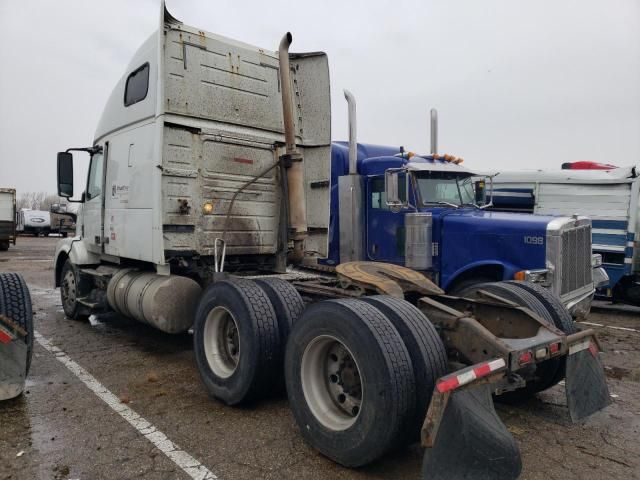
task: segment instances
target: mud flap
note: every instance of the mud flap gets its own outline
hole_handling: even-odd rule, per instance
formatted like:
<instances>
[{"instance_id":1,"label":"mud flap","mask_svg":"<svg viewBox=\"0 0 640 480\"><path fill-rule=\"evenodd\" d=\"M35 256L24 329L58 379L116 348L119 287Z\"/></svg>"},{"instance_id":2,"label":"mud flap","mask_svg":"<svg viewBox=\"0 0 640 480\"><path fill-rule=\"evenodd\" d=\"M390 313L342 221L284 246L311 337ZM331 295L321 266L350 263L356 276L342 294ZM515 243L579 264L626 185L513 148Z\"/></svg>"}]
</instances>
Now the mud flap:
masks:
<instances>
[{"instance_id":1,"label":"mud flap","mask_svg":"<svg viewBox=\"0 0 640 480\"><path fill-rule=\"evenodd\" d=\"M610 396L605 377L604 369L595 343L587 338L583 343L570 346L570 351L566 361L566 372L565 385L568 407L572 421L577 422L606 407L611 403Z\"/></svg>"},{"instance_id":2,"label":"mud flap","mask_svg":"<svg viewBox=\"0 0 640 480\"><path fill-rule=\"evenodd\" d=\"M516 441L498 416L494 408L490 384L480 384L451 392L439 425L433 446L425 450L422 473L424 480L486 479L497 480L507 480L516 479L520 474L522 466L519 448Z\"/></svg>"}]
</instances>

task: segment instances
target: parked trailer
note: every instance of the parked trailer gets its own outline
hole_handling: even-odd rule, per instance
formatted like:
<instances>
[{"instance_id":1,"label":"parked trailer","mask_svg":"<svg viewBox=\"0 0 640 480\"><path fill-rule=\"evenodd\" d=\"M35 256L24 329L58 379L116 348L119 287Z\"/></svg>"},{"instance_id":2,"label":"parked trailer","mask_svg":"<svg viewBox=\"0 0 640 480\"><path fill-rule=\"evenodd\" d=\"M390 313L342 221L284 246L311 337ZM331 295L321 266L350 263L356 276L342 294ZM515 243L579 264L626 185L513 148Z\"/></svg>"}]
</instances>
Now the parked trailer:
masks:
<instances>
[{"instance_id":1,"label":"parked trailer","mask_svg":"<svg viewBox=\"0 0 640 480\"><path fill-rule=\"evenodd\" d=\"M500 172L494 179L495 190L493 200L495 209L558 215L587 215L592 218L593 232L593 252L601 256L602 264L609 278L597 291L599 296L617 301L640 305L640 215L639 202L640 180L634 167L623 167L609 170L514 171Z\"/></svg>"},{"instance_id":2,"label":"parked trailer","mask_svg":"<svg viewBox=\"0 0 640 480\"><path fill-rule=\"evenodd\" d=\"M17 223L17 233L26 235L29 234L36 236L43 235L48 236L51 231L51 219L49 211L44 211L27 209L23 209L18 212Z\"/></svg>"},{"instance_id":3,"label":"parked trailer","mask_svg":"<svg viewBox=\"0 0 640 480\"><path fill-rule=\"evenodd\" d=\"M422 274L398 265L373 262L344 262L330 272L318 260L328 256L330 185L330 100L327 56L322 53L289 54L292 35L285 34L276 53L185 26L163 8L160 29L138 50L108 102L91 147L70 149L58 154L58 191L65 198L73 197L73 151L89 152L88 186L83 198L78 238L61 240L55 249L54 272L66 316L74 319L109 308L170 333L184 332L193 324L195 358L204 386L212 396L232 406L267 396L284 380L293 414L305 439L320 452L342 465L354 467L369 463L391 449L419 440L426 448L424 478L517 478L522 467L517 444L494 411L491 393L522 399L565 380L569 410L573 419L581 419L608 404L609 399L594 331L576 332L569 313L549 291L530 282L501 282L469 287L464 298L449 296Z\"/></svg>"},{"instance_id":4,"label":"parked trailer","mask_svg":"<svg viewBox=\"0 0 640 480\"><path fill-rule=\"evenodd\" d=\"M15 189L9 188L0 188L0 251L5 251L9 249L10 244L15 245L16 239L16 193Z\"/></svg>"}]
</instances>

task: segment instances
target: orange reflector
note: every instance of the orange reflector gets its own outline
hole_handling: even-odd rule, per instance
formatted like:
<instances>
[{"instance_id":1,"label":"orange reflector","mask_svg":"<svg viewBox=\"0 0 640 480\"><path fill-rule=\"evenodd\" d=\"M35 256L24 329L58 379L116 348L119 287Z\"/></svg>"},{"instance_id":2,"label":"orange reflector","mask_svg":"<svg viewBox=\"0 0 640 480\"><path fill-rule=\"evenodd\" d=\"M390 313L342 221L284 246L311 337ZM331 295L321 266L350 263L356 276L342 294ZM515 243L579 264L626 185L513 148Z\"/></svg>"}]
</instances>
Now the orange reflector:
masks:
<instances>
[{"instance_id":1,"label":"orange reflector","mask_svg":"<svg viewBox=\"0 0 640 480\"><path fill-rule=\"evenodd\" d=\"M519 271L514 274L514 278L515 280L524 281L525 279L526 271Z\"/></svg>"}]
</instances>

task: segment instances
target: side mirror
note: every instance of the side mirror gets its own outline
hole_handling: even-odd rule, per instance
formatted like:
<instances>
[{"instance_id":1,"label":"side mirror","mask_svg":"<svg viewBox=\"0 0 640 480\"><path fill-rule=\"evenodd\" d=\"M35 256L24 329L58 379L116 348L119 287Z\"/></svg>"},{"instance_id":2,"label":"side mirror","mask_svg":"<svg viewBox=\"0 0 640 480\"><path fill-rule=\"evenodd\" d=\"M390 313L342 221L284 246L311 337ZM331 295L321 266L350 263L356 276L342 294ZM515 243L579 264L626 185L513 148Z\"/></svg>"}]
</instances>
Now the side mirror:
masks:
<instances>
[{"instance_id":1,"label":"side mirror","mask_svg":"<svg viewBox=\"0 0 640 480\"><path fill-rule=\"evenodd\" d=\"M397 171L385 171L385 180L386 202L387 206L397 205L401 203L399 196L399 175Z\"/></svg>"},{"instance_id":2,"label":"side mirror","mask_svg":"<svg viewBox=\"0 0 640 480\"><path fill-rule=\"evenodd\" d=\"M59 152L57 155L57 168L58 190L58 194L60 197L69 198L73 196L73 155L68 152Z\"/></svg>"},{"instance_id":3,"label":"side mirror","mask_svg":"<svg viewBox=\"0 0 640 480\"><path fill-rule=\"evenodd\" d=\"M476 205L481 206L486 205L487 201L486 194L486 185L484 180L480 180L475 182L475 201Z\"/></svg>"}]
</instances>

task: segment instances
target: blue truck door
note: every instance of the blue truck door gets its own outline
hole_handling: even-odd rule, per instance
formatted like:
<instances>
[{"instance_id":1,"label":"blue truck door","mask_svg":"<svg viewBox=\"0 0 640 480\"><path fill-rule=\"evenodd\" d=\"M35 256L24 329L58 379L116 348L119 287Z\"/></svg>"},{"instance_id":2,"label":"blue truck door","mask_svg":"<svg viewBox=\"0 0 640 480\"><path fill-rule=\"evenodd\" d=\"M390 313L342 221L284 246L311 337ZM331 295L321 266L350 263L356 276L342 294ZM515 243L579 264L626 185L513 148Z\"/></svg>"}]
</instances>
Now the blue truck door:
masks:
<instances>
[{"instance_id":1,"label":"blue truck door","mask_svg":"<svg viewBox=\"0 0 640 480\"><path fill-rule=\"evenodd\" d=\"M368 260L390 262L388 263L404 264L404 250L405 238L404 215L403 211L396 213L392 212L386 204L385 183L383 175L367 177L366 198L366 248ZM401 186L405 186L404 182L400 182Z\"/></svg>"}]
</instances>

